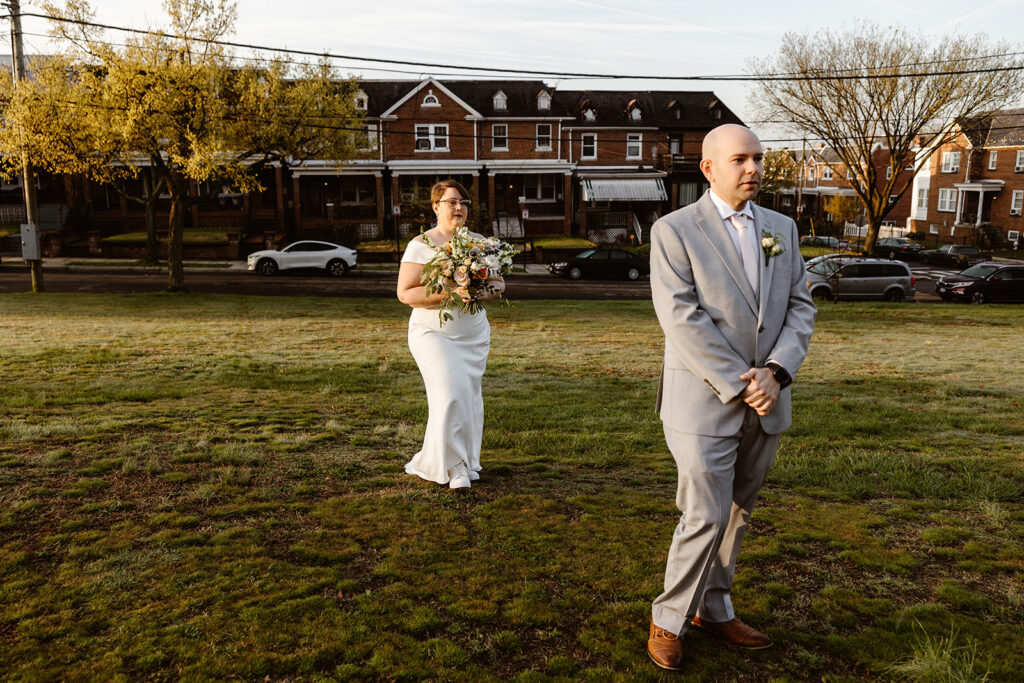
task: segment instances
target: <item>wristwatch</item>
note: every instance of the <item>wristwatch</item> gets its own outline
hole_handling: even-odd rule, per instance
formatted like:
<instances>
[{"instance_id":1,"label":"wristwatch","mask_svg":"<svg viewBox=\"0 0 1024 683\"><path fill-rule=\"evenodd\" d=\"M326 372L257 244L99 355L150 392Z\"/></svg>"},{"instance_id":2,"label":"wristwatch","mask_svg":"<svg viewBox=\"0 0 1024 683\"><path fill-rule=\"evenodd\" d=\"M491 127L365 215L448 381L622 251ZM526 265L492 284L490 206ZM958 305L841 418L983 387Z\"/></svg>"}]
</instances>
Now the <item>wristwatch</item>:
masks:
<instances>
[{"instance_id":1,"label":"wristwatch","mask_svg":"<svg viewBox=\"0 0 1024 683\"><path fill-rule=\"evenodd\" d=\"M771 370L775 380L779 383L781 390L792 384L793 379L789 372L784 367L777 363L773 362L769 362L764 366L768 369Z\"/></svg>"}]
</instances>

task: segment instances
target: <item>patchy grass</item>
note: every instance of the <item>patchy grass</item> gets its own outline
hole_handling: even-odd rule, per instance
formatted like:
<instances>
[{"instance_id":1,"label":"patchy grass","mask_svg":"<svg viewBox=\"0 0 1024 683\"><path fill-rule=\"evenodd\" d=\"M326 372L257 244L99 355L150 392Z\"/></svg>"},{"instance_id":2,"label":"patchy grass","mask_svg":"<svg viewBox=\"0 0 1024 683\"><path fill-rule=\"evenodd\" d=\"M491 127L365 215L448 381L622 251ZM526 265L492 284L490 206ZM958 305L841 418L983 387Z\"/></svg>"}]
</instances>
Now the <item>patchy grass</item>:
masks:
<instances>
[{"instance_id":1,"label":"patchy grass","mask_svg":"<svg viewBox=\"0 0 1024 683\"><path fill-rule=\"evenodd\" d=\"M658 593L673 526L675 469L652 409L663 347L657 323L648 302L525 302L492 313L493 343L485 385L487 406L482 481L458 493L408 477L401 469L421 440L427 410L420 377L406 347L407 310L393 301L268 298L164 294L119 296L29 294L0 297L0 371L0 668L8 678L55 679L657 679L644 651L650 600ZM1024 454L1017 361L1024 325L1021 307L823 305L811 352L794 388L795 416L752 522L739 564L733 602L744 619L769 631L778 647L754 654L731 652L698 632L686 635L687 673L699 680L835 680L899 676L918 680L1015 679L1024 666Z\"/></svg>"},{"instance_id":2,"label":"patchy grass","mask_svg":"<svg viewBox=\"0 0 1024 683\"><path fill-rule=\"evenodd\" d=\"M531 240L534 246L546 249L578 249L583 250L595 247L595 242L582 238L572 237L552 236L554 237L538 237Z\"/></svg>"},{"instance_id":3,"label":"patchy grass","mask_svg":"<svg viewBox=\"0 0 1024 683\"><path fill-rule=\"evenodd\" d=\"M184 244L228 244L228 232L239 233L239 228L213 228L191 229L186 228L182 236ZM146 232L130 232L104 237L101 241L105 243L145 243L147 239Z\"/></svg>"},{"instance_id":4,"label":"patchy grass","mask_svg":"<svg viewBox=\"0 0 1024 683\"><path fill-rule=\"evenodd\" d=\"M70 261L65 265L72 266L103 267L152 267L167 268L168 265L166 261L159 261L154 263L143 260L108 260L91 259L85 260ZM231 263L219 262L185 262L182 267L189 268L220 269L231 268Z\"/></svg>"}]
</instances>

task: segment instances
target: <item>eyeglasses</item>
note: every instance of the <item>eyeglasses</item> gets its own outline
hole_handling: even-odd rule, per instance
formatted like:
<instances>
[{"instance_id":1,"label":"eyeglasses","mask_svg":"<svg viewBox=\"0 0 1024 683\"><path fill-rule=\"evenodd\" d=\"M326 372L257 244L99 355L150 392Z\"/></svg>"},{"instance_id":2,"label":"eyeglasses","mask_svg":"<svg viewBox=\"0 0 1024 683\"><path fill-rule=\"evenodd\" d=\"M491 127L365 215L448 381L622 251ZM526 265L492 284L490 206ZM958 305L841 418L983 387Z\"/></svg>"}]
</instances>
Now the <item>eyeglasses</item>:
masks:
<instances>
[{"instance_id":1,"label":"eyeglasses","mask_svg":"<svg viewBox=\"0 0 1024 683\"><path fill-rule=\"evenodd\" d=\"M453 198L443 199L438 201L439 204L446 204L449 208L454 209L460 205L464 208L468 209L471 205L471 200L460 200Z\"/></svg>"}]
</instances>

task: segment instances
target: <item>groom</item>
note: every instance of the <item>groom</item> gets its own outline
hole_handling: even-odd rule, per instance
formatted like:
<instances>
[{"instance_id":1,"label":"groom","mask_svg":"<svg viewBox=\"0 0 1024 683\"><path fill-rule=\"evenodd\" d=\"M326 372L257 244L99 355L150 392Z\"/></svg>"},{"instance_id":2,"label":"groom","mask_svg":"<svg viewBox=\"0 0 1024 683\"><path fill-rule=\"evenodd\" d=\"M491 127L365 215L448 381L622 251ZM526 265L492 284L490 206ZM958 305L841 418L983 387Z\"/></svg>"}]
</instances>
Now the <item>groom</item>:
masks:
<instances>
[{"instance_id":1,"label":"groom","mask_svg":"<svg viewBox=\"0 0 1024 683\"><path fill-rule=\"evenodd\" d=\"M651 284L654 306L667 342L657 402L667 442L678 467L677 507L682 512L669 549L663 592L653 603L647 653L660 668L679 669L683 656L681 637L689 624L704 629L732 646L754 649L769 647L772 639L737 619L730 598L737 555L758 492L775 457L780 435L791 424L791 395L788 388L806 355L817 311L807 290L796 225L791 219L754 204L763 171L763 149L757 137L744 126L729 124L713 129L703 140L701 168L711 187L696 203L665 216L653 225L651 243Z\"/></svg>"}]
</instances>

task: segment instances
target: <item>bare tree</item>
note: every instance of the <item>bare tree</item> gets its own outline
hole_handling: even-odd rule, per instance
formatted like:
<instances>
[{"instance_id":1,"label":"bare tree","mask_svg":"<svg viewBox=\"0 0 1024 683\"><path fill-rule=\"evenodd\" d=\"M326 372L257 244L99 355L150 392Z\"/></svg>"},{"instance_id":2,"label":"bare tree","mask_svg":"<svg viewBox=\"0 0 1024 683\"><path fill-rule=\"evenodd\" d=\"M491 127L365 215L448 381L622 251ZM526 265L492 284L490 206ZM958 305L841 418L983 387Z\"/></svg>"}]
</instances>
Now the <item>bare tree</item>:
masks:
<instances>
[{"instance_id":1,"label":"bare tree","mask_svg":"<svg viewBox=\"0 0 1024 683\"><path fill-rule=\"evenodd\" d=\"M956 122L991 113L1015 101L1024 89L1024 62L1018 48L1004 43L989 44L983 36L967 37L958 36L934 37L912 34L900 27L886 27L864 22L843 33L824 31L785 34L777 56L751 62L751 72L759 78L751 98L761 118L781 124L801 136L824 141L850 173L847 181L863 203L868 227L865 250L873 249L882 220L912 184L913 177L939 147L957 137ZM887 178L872 162L872 151L886 149L893 173ZM913 165L914 174L894 172Z\"/></svg>"},{"instance_id":2,"label":"bare tree","mask_svg":"<svg viewBox=\"0 0 1024 683\"><path fill-rule=\"evenodd\" d=\"M763 172L760 190L760 195L775 195L786 189L790 189L795 186L798 173L798 164L789 151L784 149L780 150L766 149L763 158Z\"/></svg>"}]
</instances>

